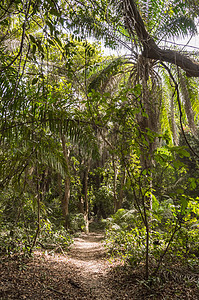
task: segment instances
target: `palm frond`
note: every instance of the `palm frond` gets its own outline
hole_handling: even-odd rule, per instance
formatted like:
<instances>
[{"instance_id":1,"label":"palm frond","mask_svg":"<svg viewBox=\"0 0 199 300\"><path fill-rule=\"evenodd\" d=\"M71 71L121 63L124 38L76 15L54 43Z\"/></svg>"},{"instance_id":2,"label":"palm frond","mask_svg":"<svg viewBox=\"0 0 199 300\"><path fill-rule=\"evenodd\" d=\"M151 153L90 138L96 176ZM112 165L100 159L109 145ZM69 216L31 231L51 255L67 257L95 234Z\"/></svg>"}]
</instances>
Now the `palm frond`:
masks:
<instances>
[{"instance_id":1,"label":"palm frond","mask_svg":"<svg viewBox=\"0 0 199 300\"><path fill-rule=\"evenodd\" d=\"M165 22L163 24L158 30L159 30L159 34L157 35L161 36L164 35L169 38L174 37L184 37L190 35L196 35L197 33L197 27L193 19L184 15L177 17L175 16L171 18L170 18Z\"/></svg>"},{"instance_id":2,"label":"palm frond","mask_svg":"<svg viewBox=\"0 0 199 300\"><path fill-rule=\"evenodd\" d=\"M110 82L112 78L120 73L122 73L122 68L126 63L127 65L127 59L121 57L112 60L104 69L94 76L94 78L91 78L91 81L89 85L88 90L90 92L93 90L97 90L102 92L105 91L107 86Z\"/></svg>"}]
</instances>

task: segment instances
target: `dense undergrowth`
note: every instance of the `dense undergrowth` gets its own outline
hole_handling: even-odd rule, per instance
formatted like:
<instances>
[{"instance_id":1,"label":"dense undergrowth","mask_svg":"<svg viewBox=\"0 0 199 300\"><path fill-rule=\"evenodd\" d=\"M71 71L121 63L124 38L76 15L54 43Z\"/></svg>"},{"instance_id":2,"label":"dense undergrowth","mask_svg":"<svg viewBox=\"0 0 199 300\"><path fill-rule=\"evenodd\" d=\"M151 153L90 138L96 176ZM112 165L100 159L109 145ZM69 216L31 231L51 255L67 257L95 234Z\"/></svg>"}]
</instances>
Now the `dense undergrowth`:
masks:
<instances>
[{"instance_id":1,"label":"dense undergrowth","mask_svg":"<svg viewBox=\"0 0 199 300\"><path fill-rule=\"evenodd\" d=\"M33 245L35 238L36 231L32 228L26 228L19 226L15 226L13 229L13 225L8 223L2 227L0 235L0 255L6 256L10 256L16 254L21 254L25 256L29 256L33 254L33 250L38 249L44 249L48 251L55 252L60 252L67 251L69 247L73 242L72 235L67 232L64 227L56 228L50 221L46 221L42 220L42 224L35 246Z\"/></svg>"},{"instance_id":2,"label":"dense undergrowth","mask_svg":"<svg viewBox=\"0 0 199 300\"><path fill-rule=\"evenodd\" d=\"M190 270L194 272L198 272L199 258L199 206L198 202L190 202L183 217L179 221L179 217L176 213L177 209L170 198L154 210L151 216L149 242L149 251L151 275L156 274L160 267L166 270L171 266L176 264L185 265ZM137 267L145 263L146 249L146 230L142 223L137 210L130 210L120 209L111 217L106 220L106 247L108 248L110 256L119 256L125 263L125 264L133 267Z\"/></svg>"}]
</instances>

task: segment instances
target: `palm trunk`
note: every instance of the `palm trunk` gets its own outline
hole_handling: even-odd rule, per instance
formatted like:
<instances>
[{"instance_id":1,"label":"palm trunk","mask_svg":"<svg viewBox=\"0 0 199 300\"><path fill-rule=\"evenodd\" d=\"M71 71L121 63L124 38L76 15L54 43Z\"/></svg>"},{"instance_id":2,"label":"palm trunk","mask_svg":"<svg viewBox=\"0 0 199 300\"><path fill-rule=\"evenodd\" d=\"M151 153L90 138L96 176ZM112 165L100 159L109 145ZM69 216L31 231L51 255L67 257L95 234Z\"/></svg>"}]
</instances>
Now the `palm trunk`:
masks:
<instances>
[{"instance_id":1,"label":"palm trunk","mask_svg":"<svg viewBox=\"0 0 199 300\"><path fill-rule=\"evenodd\" d=\"M192 107L190 98L189 91L187 87L187 83L185 77L181 74L183 73L179 72L180 83L182 94L184 101L184 106L187 118L188 124L194 137L197 137L198 133L198 131L194 121L194 113Z\"/></svg>"}]
</instances>

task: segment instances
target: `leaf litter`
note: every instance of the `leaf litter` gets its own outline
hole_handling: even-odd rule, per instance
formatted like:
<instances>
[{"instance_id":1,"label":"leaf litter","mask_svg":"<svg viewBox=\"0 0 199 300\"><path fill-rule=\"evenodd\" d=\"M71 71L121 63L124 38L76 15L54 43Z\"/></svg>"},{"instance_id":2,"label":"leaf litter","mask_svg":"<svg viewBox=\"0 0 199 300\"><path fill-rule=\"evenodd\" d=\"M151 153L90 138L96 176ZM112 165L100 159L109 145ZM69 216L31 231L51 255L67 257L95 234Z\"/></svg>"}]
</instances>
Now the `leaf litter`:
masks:
<instances>
[{"instance_id":1,"label":"leaf litter","mask_svg":"<svg viewBox=\"0 0 199 300\"><path fill-rule=\"evenodd\" d=\"M171 277L153 284L144 280L144 266L133 268L124 265L120 259L109 259L107 251L103 245L103 233L91 233L87 235L83 233L74 239L74 243L66 254L62 253L48 253L45 251L35 251L33 258L23 258L20 256L15 256L8 258L0 257L0 300L15 299L29 299L34 300L46 299L50 300L63 299L79 300L84 299L108 300L131 299L139 300L152 299L172 299L199 300L199 275L198 278L198 285L191 282L178 281Z\"/></svg>"}]
</instances>

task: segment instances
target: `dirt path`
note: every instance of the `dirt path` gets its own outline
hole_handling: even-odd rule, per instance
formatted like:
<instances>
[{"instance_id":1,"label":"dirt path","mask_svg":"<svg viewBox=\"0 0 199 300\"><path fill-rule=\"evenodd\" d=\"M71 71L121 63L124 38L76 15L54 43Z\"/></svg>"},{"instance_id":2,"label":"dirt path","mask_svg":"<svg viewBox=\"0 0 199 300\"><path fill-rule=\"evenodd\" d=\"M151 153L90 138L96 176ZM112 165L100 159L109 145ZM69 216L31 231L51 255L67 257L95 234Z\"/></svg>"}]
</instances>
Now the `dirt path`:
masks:
<instances>
[{"instance_id":1,"label":"dirt path","mask_svg":"<svg viewBox=\"0 0 199 300\"><path fill-rule=\"evenodd\" d=\"M109 287L107 279L108 274L113 266L111 262L107 260L106 252L102 242L103 240L103 234L90 233L89 235L83 234L78 238L76 238L69 254L69 261L70 265L75 267L80 281L82 285L88 289L90 296L94 299L113 299L113 291Z\"/></svg>"},{"instance_id":2,"label":"dirt path","mask_svg":"<svg viewBox=\"0 0 199 300\"><path fill-rule=\"evenodd\" d=\"M0 261L0 300L15 299L48 299L69 299L73 300L94 299L98 300L109 299L129 299L129 297L122 296L118 298L118 288L114 289L111 283L109 272L117 263L114 264L107 260L106 251L103 245L103 234L97 233L92 233L88 235L82 233L79 237L75 238L70 250L66 255L62 254L50 254L44 251L35 251L33 260L21 260L17 257L12 259Z\"/></svg>"},{"instance_id":3,"label":"dirt path","mask_svg":"<svg viewBox=\"0 0 199 300\"><path fill-rule=\"evenodd\" d=\"M148 286L144 280L144 267L132 269L126 268L118 261L110 262L107 258L106 252L103 246L103 234L97 233L92 233L88 235L82 234L76 238L70 250L67 254L48 254L44 251L35 251L33 259L23 259L19 256L10 258L0 257L0 300L18 299L19 300L25 299L32 300L57 300L61 299L76 300L143 300L152 299L157 300L162 299L199 300L199 292L195 285L186 285L182 280L178 282L172 279L168 281L163 281L154 286Z\"/></svg>"}]
</instances>

